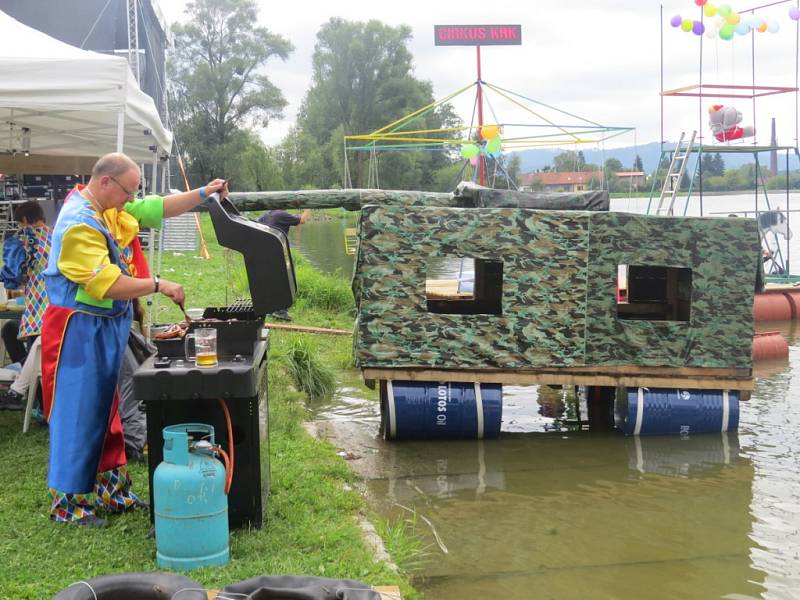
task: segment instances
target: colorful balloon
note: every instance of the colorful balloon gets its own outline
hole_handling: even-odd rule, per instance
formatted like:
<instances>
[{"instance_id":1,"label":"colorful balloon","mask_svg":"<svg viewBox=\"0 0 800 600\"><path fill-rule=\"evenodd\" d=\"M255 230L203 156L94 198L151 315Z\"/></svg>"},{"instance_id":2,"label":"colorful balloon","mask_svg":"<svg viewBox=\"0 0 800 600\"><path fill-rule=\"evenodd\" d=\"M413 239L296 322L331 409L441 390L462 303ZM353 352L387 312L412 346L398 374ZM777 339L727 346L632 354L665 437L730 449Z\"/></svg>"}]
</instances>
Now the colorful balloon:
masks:
<instances>
[{"instance_id":1,"label":"colorful balloon","mask_svg":"<svg viewBox=\"0 0 800 600\"><path fill-rule=\"evenodd\" d=\"M789 15L790 19L797 21L800 20L800 8L796 7L792 7L789 11Z\"/></svg>"},{"instance_id":2,"label":"colorful balloon","mask_svg":"<svg viewBox=\"0 0 800 600\"><path fill-rule=\"evenodd\" d=\"M478 164L478 160L479 160L477 156L473 157L470 157L469 159L470 165L475 166Z\"/></svg>"},{"instance_id":3,"label":"colorful balloon","mask_svg":"<svg viewBox=\"0 0 800 600\"><path fill-rule=\"evenodd\" d=\"M725 24L719 31L719 37L724 40L728 41L732 39L735 31L734 25L730 24Z\"/></svg>"},{"instance_id":4,"label":"colorful balloon","mask_svg":"<svg viewBox=\"0 0 800 600\"><path fill-rule=\"evenodd\" d=\"M758 27L757 26L757 31L761 32L762 33L766 31L767 31L768 25L765 21L762 21Z\"/></svg>"},{"instance_id":5,"label":"colorful balloon","mask_svg":"<svg viewBox=\"0 0 800 600\"><path fill-rule=\"evenodd\" d=\"M689 19L684 19L681 25L681 29L685 32L688 32L692 30L693 26L693 21Z\"/></svg>"},{"instance_id":6,"label":"colorful balloon","mask_svg":"<svg viewBox=\"0 0 800 600\"><path fill-rule=\"evenodd\" d=\"M501 148L502 141L499 136L495 136L495 137L489 140L486 145L486 152L491 155L493 155L499 152Z\"/></svg>"},{"instance_id":7,"label":"colorful balloon","mask_svg":"<svg viewBox=\"0 0 800 600\"><path fill-rule=\"evenodd\" d=\"M719 6L717 11L720 16L725 17L726 17L731 14L732 10L730 6L731 5L724 4Z\"/></svg>"},{"instance_id":8,"label":"colorful balloon","mask_svg":"<svg viewBox=\"0 0 800 600\"><path fill-rule=\"evenodd\" d=\"M727 23L734 25L737 25L741 20L741 18L739 14L735 12L731 12L730 14L725 17Z\"/></svg>"},{"instance_id":9,"label":"colorful balloon","mask_svg":"<svg viewBox=\"0 0 800 600\"><path fill-rule=\"evenodd\" d=\"M461 156L464 158L470 158L477 157L480 151L479 147L474 144L466 144L461 146Z\"/></svg>"},{"instance_id":10,"label":"colorful balloon","mask_svg":"<svg viewBox=\"0 0 800 600\"><path fill-rule=\"evenodd\" d=\"M715 5L708 3L704 5L703 11L705 16L708 17L712 17L716 15L717 13L717 9L716 5Z\"/></svg>"},{"instance_id":11,"label":"colorful balloon","mask_svg":"<svg viewBox=\"0 0 800 600\"><path fill-rule=\"evenodd\" d=\"M736 25L735 30L736 33L740 35L747 35L750 31L750 27L747 23L741 22L740 23Z\"/></svg>"},{"instance_id":12,"label":"colorful balloon","mask_svg":"<svg viewBox=\"0 0 800 600\"><path fill-rule=\"evenodd\" d=\"M706 4L707 2L707 0L694 0L695 4L698 6L702 6Z\"/></svg>"},{"instance_id":13,"label":"colorful balloon","mask_svg":"<svg viewBox=\"0 0 800 600\"><path fill-rule=\"evenodd\" d=\"M682 17L679 15L675 15L670 19L670 23L672 27L680 27L683 21Z\"/></svg>"},{"instance_id":14,"label":"colorful balloon","mask_svg":"<svg viewBox=\"0 0 800 600\"><path fill-rule=\"evenodd\" d=\"M704 24L700 21L695 20L693 23L692 30L693 34L700 36L704 34L705 28Z\"/></svg>"},{"instance_id":15,"label":"colorful balloon","mask_svg":"<svg viewBox=\"0 0 800 600\"><path fill-rule=\"evenodd\" d=\"M483 125L480 130L480 134L482 139L489 140L495 138L499 134L499 129L497 125Z\"/></svg>"},{"instance_id":16,"label":"colorful balloon","mask_svg":"<svg viewBox=\"0 0 800 600\"><path fill-rule=\"evenodd\" d=\"M777 21L772 20L768 22L767 27L768 31L771 33L777 33L779 30L779 25Z\"/></svg>"}]
</instances>

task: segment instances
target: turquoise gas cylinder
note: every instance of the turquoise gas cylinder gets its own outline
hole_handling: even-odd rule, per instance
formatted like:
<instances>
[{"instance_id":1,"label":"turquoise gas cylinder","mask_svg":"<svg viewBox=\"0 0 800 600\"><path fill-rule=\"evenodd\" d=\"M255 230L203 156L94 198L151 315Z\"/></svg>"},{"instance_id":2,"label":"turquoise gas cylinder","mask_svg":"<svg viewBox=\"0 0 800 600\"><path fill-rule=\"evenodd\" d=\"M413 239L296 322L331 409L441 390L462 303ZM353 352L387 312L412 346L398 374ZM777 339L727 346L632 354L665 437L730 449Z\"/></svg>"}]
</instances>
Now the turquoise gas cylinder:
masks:
<instances>
[{"instance_id":1,"label":"turquoise gas cylinder","mask_svg":"<svg viewBox=\"0 0 800 600\"><path fill-rule=\"evenodd\" d=\"M153 483L155 529L158 566L184 571L206 566L227 564L229 557L228 502L225 492L225 468L213 454L214 428L210 424L188 423L164 427L163 432L164 444L163 459L154 472ZM196 434L190 442L190 433Z\"/></svg>"}]
</instances>

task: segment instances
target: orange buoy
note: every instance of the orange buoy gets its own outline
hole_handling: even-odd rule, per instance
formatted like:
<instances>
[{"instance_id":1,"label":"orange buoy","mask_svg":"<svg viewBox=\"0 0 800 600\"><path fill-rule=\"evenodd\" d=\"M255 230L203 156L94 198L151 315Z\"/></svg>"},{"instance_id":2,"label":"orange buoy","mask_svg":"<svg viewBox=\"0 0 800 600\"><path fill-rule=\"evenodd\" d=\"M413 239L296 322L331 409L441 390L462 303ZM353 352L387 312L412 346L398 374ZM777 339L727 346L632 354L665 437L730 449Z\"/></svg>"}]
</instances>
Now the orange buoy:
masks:
<instances>
[{"instance_id":1,"label":"orange buoy","mask_svg":"<svg viewBox=\"0 0 800 600\"><path fill-rule=\"evenodd\" d=\"M782 321L791 320L794 316L794 306L793 302L794 298L790 299L787 294L780 292L757 293L754 298L753 309L753 317L756 322L769 321Z\"/></svg>"},{"instance_id":2,"label":"orange buoy","mask_svg":"<svg viewBox=\"0 0 800 600\"><path fill-rule=\"evenodd\" d=\"M800 290L796 289L782 291L787 298L792 308L792 319L800 319Z\"/></svg>"},{"instance_id":3,"label":"orange buoy","mask_svg":"<svg viewBox=\"0 0 800 600\"><path fill-rule=\"evenodd\" d=\"M755 333L752 348L752 360L783 358L788 357L789 349L787 341L780 332L776 331Z\"/></svg>"}]
</instances>

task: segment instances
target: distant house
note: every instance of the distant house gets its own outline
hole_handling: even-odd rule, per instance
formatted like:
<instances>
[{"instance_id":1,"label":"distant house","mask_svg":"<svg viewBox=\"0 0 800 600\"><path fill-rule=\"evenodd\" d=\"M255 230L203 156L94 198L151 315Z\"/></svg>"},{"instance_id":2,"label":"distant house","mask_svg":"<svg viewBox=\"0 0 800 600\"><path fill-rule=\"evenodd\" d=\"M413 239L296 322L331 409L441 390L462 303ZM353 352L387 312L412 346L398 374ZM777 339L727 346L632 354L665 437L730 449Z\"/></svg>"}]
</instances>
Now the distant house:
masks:
<instances>
[{"instance_id":1,"label":"distant house","mask_svg":"<svg viewBox=\"0 0 800 600\"><path fill-rule=\"evenodd\" d=\"M614 173L618 179L625 182L625 186L637 192L646 182L646 173L639 171L623 171Z\"/></svg>"},{"instance_id":2,"label":"distant house","mask_svg":"<svg viewBox=\"0 0 800 600\"><path fill-rule=\"evenodd\" d=\"M595 171L585 172L560 172L551 171L547 172L533 172L522 175L519 179L520 191L531 191L538 190L556 192L578 192L600 187L603 177L602 172Z\"/></svg>"}]
</instances>

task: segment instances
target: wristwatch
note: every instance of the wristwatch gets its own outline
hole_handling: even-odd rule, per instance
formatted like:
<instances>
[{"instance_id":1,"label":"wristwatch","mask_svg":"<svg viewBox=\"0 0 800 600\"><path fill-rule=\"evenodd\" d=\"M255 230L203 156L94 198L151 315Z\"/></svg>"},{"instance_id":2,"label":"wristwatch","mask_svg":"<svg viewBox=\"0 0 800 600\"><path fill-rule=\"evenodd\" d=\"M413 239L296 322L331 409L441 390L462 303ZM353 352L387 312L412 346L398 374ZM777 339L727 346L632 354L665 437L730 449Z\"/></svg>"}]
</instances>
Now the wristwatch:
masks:
<instances>
[{"instance_id":1,"label":"wristwatch","mask_svg":"<svg viewBox=\"0 0 800 600\"><path fill-rule=\"evenodd\" d=\"M156 274L155 274L153 278L154 284L154 292L152 293L157 293L159 292L160 284L160 275Z\"/></svg>"}]
</instances>

